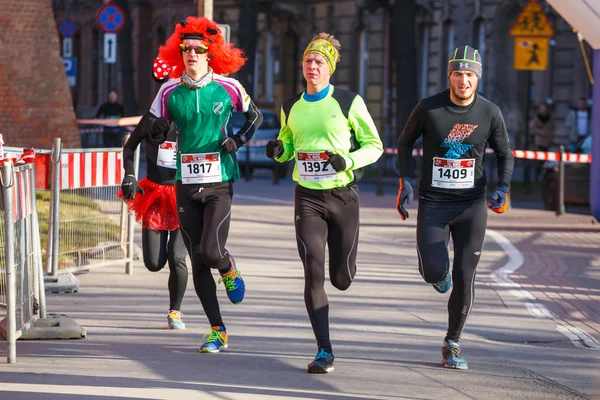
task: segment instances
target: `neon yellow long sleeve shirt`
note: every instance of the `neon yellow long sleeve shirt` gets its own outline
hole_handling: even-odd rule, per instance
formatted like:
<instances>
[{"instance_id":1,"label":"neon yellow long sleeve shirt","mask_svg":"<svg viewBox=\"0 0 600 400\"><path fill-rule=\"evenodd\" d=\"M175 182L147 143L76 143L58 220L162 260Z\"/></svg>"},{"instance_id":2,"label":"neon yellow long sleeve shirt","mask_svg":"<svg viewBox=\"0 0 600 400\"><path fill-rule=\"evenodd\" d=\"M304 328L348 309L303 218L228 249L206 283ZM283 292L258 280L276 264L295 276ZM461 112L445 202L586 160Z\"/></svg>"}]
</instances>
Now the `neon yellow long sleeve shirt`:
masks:
<instances>
[{"instance_id":1,"label":"neon yellow long sleeve shirt","mask_svg":"<svg viewBox=\"0 0 600 400\"><path fill-rule=\"evenodd\" d=\"M383 147L376 127L362 98L355 93L329 85L328 91L322 99L315 101L307 101L305 93L301 93L283 103L281 110L281 128L278 138L283 142L284 152L276 161L285 162L295 158L296 164L291 177L302 186L310 189L321 190L343 187L357 180L360 170L364 167L377 161L383 152ZM331 151L342 156L346 163L346 169L338 172L331 180L316 181L306 180L299 170L298 153L318 153Z\"/></svg>"}]
</instances>

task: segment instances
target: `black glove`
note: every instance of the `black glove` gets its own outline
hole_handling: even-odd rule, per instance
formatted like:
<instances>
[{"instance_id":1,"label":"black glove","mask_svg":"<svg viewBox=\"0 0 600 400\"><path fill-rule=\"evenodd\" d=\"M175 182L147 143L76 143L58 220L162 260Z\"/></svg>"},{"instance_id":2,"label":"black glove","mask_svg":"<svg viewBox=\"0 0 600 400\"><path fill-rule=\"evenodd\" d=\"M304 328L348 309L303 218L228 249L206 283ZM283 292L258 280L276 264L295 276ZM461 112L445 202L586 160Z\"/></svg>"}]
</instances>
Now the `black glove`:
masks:
<instances>
[{"instance_id":1,"label":"black glove","mask_svg":"<svg viewBox=\"0 0 600 400\"><path fill-rule=\"evenodd\" d=\"M411 205L413 198L413 189L410 183L406 179L400 178L399 181L399 187L396 202L396 208L399 213L402 220L405 220L409 218L409 213L404 207L405 202Z\"/></svg>"},{"instance_id":2,"label":"black glove","mask_svg":"<svg viewBox=\"0 0 600 400\"><path fill-rule=\"evenodd\" d=\"M279 157L283 154L284 150L283 143L281 140L271 140L267 143L266 148L266 153L267 157L271 158L275 158Z\"/></svg>"},{"instance_id":3,"label":"black glove","mask_svg":"<svg viewBox=\"0 0 600 400\"><path fill-rule=\"evenodd\" d=\"M236 137L230 136L225 139L220 145L223 150L227 152L232 154L235 153L242 144Z\"/></svg>"},{"instance_id":4,"label":"black glove","mask_svg":"<svg viewBox=\"0 0 600 400\"><path fill-rule=\"evenodd\" d=\"M325 162L325 166L330 165L333 167L336 172L338 172L342 171L346 169L346 163L345 159L341 155L333 153L333 151L326 151L327 156L329 157L327 161Z\"/></svg>"},{"instance_id":5,"label":"black glove","mask_svg":"<svg viewBox=\"0 0 600 400\"><path fill-rule=\"evenodd\" d=\"M159 117L154 120L151 127L150 137L152 141L156 144L160 144L164 143L171 128L171 124L174 127L175 124L164 117Z\"/></svg>"},{"instance_id":6,"label":"black glove","mask_svg":"<svg viewBox=\"0 0 600 400\"><path fill-rule=\"evenodd\" d=\"M143 189L139 186L136 177L131 175L126 175L123 179L121 186L122 191L124 200L129 200L134 199L135 193L137 192L143 195L144 193Z\"/></svg>"},{"instance_id":7,"label":"black glove","mask_svg":"<svg viewBox=\"0 0 600 400\"><path fill-rule=\"evenodd\" d=\"M498 186L491 199L488 200L488 207L493 211L499 214L505 212L508 207L508 195L509 187L505 185Z\"/></svg>"}]
</instances>

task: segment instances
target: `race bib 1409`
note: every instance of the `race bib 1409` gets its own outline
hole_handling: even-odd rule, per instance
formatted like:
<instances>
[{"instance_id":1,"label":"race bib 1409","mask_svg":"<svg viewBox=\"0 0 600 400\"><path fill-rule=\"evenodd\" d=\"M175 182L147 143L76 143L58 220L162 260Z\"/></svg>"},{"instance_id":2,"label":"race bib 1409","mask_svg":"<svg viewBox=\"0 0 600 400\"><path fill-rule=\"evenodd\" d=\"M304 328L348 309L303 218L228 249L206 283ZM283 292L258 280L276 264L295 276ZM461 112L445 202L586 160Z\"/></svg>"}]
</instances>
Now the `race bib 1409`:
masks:
<instances>
[{"instance_id":1,"label":"race bib 1409","mask_svg":"<svg viewBox=\"0 0 600 400\"><path fill-rule=\"evenodd\" d=\"M434 157L433 161L432 176L432 187L436 187L448 189L462 189L474 187L475 159L459 159L459 160Z\"/></svg>"}]
</instances>

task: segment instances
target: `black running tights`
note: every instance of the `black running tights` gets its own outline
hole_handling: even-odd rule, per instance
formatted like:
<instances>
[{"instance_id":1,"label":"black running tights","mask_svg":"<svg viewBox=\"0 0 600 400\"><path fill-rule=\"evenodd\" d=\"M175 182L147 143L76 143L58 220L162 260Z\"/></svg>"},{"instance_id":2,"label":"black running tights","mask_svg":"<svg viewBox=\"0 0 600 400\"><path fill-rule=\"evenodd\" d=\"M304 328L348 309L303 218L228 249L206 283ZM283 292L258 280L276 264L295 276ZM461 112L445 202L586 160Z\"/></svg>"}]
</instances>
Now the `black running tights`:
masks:
<instances>
[{"instance_id":1,"label":"black running tights","mask_svg":"<svg viewBox=\"0 0 600 400\"><path fill-rule=\"evenodd\" d=\"M186 264L186 259L187 251L180 230L168 231L164 230L156 231L144 228L142 230L142 247L144 264L149 271L156 272L161 270L165 265L168 262L170 272L168 281L168 285L170 301L169 309L179 311L187 285L188 277L188 272Z\"/></svg>"},{"instance_id":2,"label":"black running tights","mask_svg":"<svg viewBox=\"0 0 600 400\"><path fill-rule=\"evenodd\" d=\"M452 273L453 288L448 302L449 322L446 339L458 341L468 318L474 301L474 291L475 271L482 251L487 223L487 206L484 198L470 202L464 203L434 203L421 200L418 207L417 236L417 248L419 259L419 270L425 281L429 283L439 282L449 270L449 261L448 246L450 235L452 235L454 254Z\"/></svg>"},{"instance_id":3,"label":"black running tights","mask_svg":"<svg viewBox=\"0 0 600 400\"><path fill-rule=\"evenodd\" d=\"M325 278L325 244L329 251L329 275L332 285L340 290L347 290L356 274L356 259L359 230L359 198L357 186L352 186L329 190L311 190L297 185L295 193L295 225L299 255L304 265L305 279L304 297L309 318L319 347L331 352L328 315L329 305L324 286Z\"/></svg>"}]
</instances>

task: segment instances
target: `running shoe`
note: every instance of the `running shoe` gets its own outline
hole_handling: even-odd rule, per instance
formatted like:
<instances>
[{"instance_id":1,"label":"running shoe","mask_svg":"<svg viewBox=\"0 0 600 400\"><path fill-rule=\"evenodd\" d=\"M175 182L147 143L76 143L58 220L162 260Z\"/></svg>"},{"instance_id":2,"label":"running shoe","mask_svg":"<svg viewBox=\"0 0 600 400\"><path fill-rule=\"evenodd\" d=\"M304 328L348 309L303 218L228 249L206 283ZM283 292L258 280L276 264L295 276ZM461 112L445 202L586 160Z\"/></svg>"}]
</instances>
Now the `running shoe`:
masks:
<instances>
[{"instance_id":1,"label":"running shoe","mask_svg":"<svg viewBox=\"0 0 600 400\"><path fill-rule=\"evenodd\" d=\"M459 369L463 370L468 369L468 363L461 354L460 345L458 341L449 340L444 342L444 346L442 348L442 354L441 363L447 368Z\"/></svg>"},{"instance_id":2,"label":"running shoe","mask_svg":"<svg viewBox=\"0 0 600 400\"><path fill-rule=\"evenodd\" d=\"M203 336L203 340L204 342L200 348L200 352L205 353L219 353L222 349L226 349L228 346L228 339L227 334L224 327L218 326L212 326L211 331Z\"/></svg>"},{"instance_id":3,"label":"running shoe","mask_svg":"<svg viewBox=\"0 0 600 400\"><path fill-rule=\"evenodd\" d=\"M183 330L185 329L185 325L180 318L184 315L179 311L175 310L170 310L168 316L168 329L173 330Z\"/></svg>"},{"instance_id":4,"label":"running shoe","mask_svg":"<svg viewBox=\"0 0 600 400\"><path fill-rule=\"evenodd\" d=\"M334 355L324 350L325 349L320 349L314 360L308 366L307 373L328 373L334 371Z\"/></svg>"},{"instance_id":5,"label":"running shoe","mask_svg":"<svg viewBox=\"0 0 600 400\"><path fill-rule=\"evenodd\" d=\"M451 275L449 271L446 271L445 275L444 276L441 281L432 284L435 290L441 293L445 293L449 291L451 287Z\"/></svg>"},{"instance_id":6,"label":"running shoe","mask_svg":"<svg viewBox=\"0 0 600 400\"><path fill-rule=\"evenodd\" d=\"M236 267L235 261L231 255L229 257L229 268L227 273L221 273L221 277L218 282L219 283L223 282L225 285L227 295L230 301L234 304L240 303L243 300L245 292L245 285L243 280L239 271Z\"/></svg>"}]
</instances>

